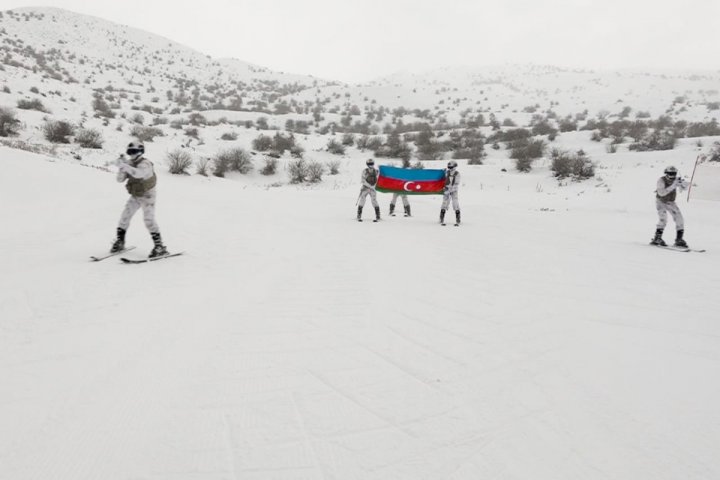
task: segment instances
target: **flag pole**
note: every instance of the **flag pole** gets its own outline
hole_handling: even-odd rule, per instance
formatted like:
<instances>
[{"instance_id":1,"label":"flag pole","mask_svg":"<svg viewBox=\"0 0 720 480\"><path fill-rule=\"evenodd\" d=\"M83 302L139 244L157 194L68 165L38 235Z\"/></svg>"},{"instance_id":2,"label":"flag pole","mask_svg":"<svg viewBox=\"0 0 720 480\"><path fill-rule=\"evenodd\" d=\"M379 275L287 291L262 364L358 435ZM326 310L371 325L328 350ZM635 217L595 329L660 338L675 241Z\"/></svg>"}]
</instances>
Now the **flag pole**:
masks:
<instances>
[{"instance_id":1,"label":"flag pole","mask_svg":"<svg viewBox=\"0 0 720 480\"><path fill-rule=\"evenodd\" d=\"M688 188L687 201L688 203L690 199L690 195L693 184L693 182L696 171L701 155L700 153L696 158L696 160L691 177L690 181L690 185Z\"/></svg>"}]
</instances>

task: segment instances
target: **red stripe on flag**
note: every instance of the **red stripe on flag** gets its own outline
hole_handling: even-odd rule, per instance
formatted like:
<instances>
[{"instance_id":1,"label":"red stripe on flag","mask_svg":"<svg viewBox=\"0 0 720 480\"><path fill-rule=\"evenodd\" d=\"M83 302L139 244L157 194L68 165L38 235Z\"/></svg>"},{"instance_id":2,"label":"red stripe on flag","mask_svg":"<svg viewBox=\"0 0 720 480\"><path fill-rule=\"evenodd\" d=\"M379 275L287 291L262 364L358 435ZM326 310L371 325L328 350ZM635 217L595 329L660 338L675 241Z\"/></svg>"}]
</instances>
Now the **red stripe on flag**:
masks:
<instances>
[{"instance_id":1,"label":"red stripe on flag","mask_svg":"<svg viewBox=\"0 0 720 480\"><path fill-rule=\"evenodd\" d=\"M394 179L381 176L378 181L376 188L382 191L387 191L404 193L409 194L418 194L441 193L443 190L445 183L445 179L434 181L410 181Z\"/></svg>"}]
</instances>

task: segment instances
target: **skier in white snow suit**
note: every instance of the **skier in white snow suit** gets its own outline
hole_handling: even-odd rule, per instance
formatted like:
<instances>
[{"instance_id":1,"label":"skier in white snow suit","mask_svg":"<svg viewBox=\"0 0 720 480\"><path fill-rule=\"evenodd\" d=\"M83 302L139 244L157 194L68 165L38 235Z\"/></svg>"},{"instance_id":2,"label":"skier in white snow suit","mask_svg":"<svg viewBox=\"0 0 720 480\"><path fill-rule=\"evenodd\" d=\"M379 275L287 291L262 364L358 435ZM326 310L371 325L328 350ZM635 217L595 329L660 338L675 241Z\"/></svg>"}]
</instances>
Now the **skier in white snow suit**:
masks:
<instances>
[{"instance_id":1,"label":"skier in white snow suit","mask_svg":"<svg viewBox=\"0 0 720 480\"><path fill-rule=\"evenodd\" d=\"M460 174L457 168L457 162L453 160L447 164L447 168L445 172L445 184L443 194L443 200L440 215L440 223L444 225L444 217L451 199L456 215L456 224L460 224L460 208L458 198L458 191L460 183Z\"/></svg>"},{"instance_id":2,"label":"skier in white snow suit","mask_svg":"<svg viewBox=\"0 0 720 480\"><path fill-rule=\"evenodd\" d=\"M397 192L393 192L393 196L390 203L389 208L389 213L392 217L394 214L395 207L398 197L401 197L404 208L405 216L410 217L411 215L411 211L409 201L406 194Z\"/></svg>"},{"instance_id":3,"label":"skier in white snow suit","mask_svg":"<svg viewBox=\"0 0 720 480\"><path fill-rule=\"evenodd\" d=\"M125 235L133 215L142 207L144 218L144 222L152 237L154 247L150 253L149 258L166 255L168 252L162 241L158 225L155 219L156 185L157 180L152 163L144 157L144 144L137 142L131 142L126 149L127 161L122 154L118 162L118 172L116 178L118 182L127 182L126 187L130 196L121 215L117 230L117 237L111 248L111 253L119 252L125 248Z\"/></svg>"},{"instance_id":4,"label":"skier in white snow suit","mask_svg":"<svg viewBox=\"0 0 720 480\"><path fill-rule=\"evenodd\" d=\"M362 185L358 201L357 220L362 222L362 212L365 202L367 196L370 196L371 201L375 211L376 217L375 221L380 220L380 208L376 196L376 190L375 190L379 175L378 169L374 166L375 164L373 159L368 159L366 162L367 167L362 171L361 178Z\"/></svg>"},{"instance_id":5,"label":"skier in white snow suit","mask_svg":"<svg viewBox=\"0 0 720 480\"><path fill-rule=\"evenodd\" d=\"M664 175L658 179L656 187L656 207L659 219L656 228L655 235L651 242L652 245L667 246L662 237L663 232L667 223L667 214L670 213L674 221L676 228L676 237L674 245L678 247L687 247L687 242L683 239L684 231L684 220L679 208L675 202L677 190L684 190L688 188L688 184L682 178L678 176L678 171L674 166L669 166L664 171Z\"/></svg>"}]
</instances>

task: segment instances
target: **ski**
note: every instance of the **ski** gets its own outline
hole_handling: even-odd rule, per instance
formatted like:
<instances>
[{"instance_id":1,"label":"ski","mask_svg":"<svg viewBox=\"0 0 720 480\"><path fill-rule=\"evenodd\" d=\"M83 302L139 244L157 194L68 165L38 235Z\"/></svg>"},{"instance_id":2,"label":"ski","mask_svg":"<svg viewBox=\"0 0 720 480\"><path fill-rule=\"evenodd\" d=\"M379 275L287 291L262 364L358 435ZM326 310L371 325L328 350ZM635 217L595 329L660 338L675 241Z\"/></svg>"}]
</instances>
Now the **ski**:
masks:
<instances>
[{"instance_id":1,"label":"ski","mask_svg":"<svg viewBox=\"0 0 720 480\"><path fill-rule=\"evenodd\" d=\"M459 223L455 223L454 225L455 227L459 227L460 224Z\"/></svg>"},{"instance_id":2,"label":"ski","mask_svg":"<svg viewBox=\"0 0 720 480\"><path fill-rule=\"evenodd\" d=\"M680 252L684 252L686 253L688 252L703 253L707 251L704 249L694 249L687 247L677 247L673 245L668 245L666 246L650 244L650 246L653 246L664 249L669 250Z\"/></svg>"},{"instance_id":3,"label":"ski","mask_svg":"<svg viewBox=\"0 0 720 480\"><path fill-rule=\"evenodd\" d=\"M179 252L177 253L171 253L161 256L143 259L130 259L122 257L120 259L123 263L128 264L134 264L147 263L156 261L168 258L182 255L185 252Z\"/></svg>"},{"instance_id":4,"label":"ski","mask_svg":"<svg viewBox=\"0 0 720 480\"><path fill-rule=\"evenodd\" d=\"M90 260L96 262L101 261L108 258L130 251L136 248L135 246L131 246L117 252L102 254L104 255L90 256Z\"/></svg>"}]
</instances>

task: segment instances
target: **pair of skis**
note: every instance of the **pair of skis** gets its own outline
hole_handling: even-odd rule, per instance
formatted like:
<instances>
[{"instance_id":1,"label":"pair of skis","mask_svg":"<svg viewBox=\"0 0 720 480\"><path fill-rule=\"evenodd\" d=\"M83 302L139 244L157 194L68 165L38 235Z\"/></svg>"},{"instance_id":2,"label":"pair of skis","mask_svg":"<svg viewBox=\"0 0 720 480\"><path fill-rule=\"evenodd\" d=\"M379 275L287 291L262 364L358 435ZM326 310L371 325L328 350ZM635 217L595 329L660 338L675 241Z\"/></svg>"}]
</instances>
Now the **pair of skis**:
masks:
<instances>
[{"instance_id":1,"label":"pair of skis","mask_svg":"<svg viewBox=\"0 0 720 480\"><path fill-rule=\"evenodd\" d=\"M176 253L168 253L168 254L155 257L150 257L143 259L133 259L122 257L120 259L123 263L128 264L134 264L147 263L178 256L182 255L185 252L180 252ZM91 256L90 259L91 261L98 262L117 255L123 254L136 248L135 246L131 246L117 252L108 253L101 255L95 256Z\"/></svg>"},{"instance_id":2,"label":"pair of skis","mask_svg":"<svg viewBox=\"0 0 720 480\"><path fill-rule=\"evenodd\" d=\"M680 252L686 252L684 253L691 252L702 253L706 251L705 249L694 249L687 247L681 247L673 245L658 245L651 243L650 242L650 246L652 246L664 249L669 250Z\"/></svg>"}]
</instances>

